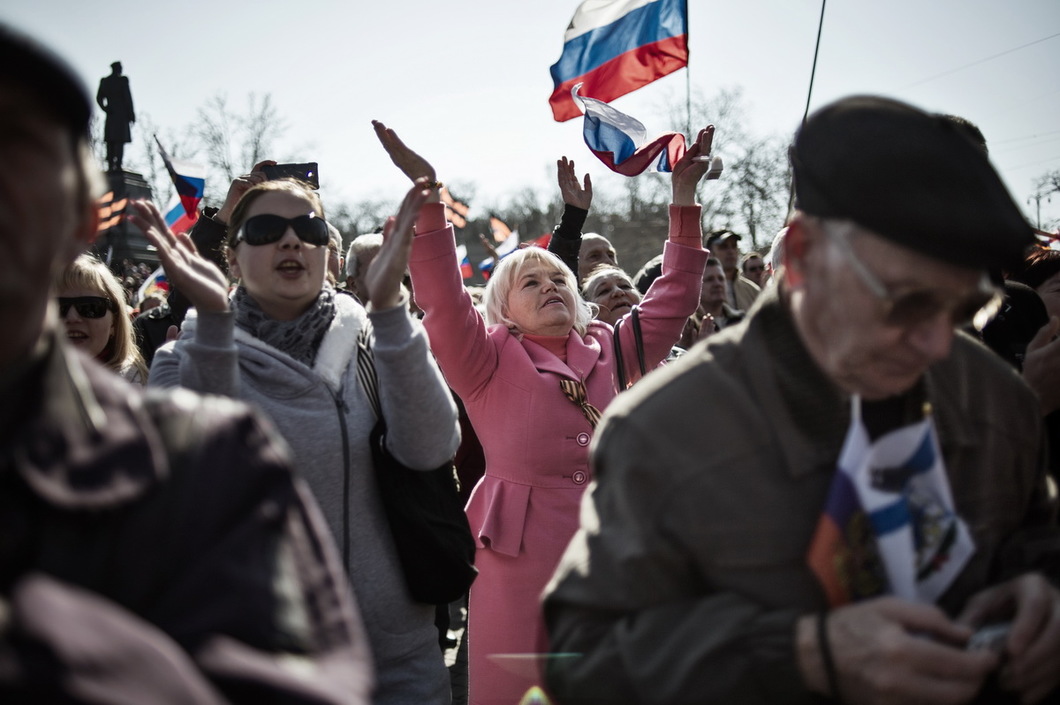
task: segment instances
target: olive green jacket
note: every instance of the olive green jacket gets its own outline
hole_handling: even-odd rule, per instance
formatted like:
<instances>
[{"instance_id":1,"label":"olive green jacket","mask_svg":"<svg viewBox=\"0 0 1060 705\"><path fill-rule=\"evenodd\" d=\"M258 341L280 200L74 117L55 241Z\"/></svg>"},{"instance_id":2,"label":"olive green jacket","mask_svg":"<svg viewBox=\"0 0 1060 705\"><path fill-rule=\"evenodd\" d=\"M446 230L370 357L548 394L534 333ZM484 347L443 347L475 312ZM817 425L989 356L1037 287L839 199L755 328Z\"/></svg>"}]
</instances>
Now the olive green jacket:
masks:
<instances>
[{"instance_id":1,"label":"olive green jacket","mask_svg":"<svg viewBox=\"0 0 1060 705\"><path fill-rule=\"evenodd\" d=\"M849 400L811 360L775 290L765 291L745 322L721 332L617 398L609 408L592 450L595 482L583 501L581 525L545 595L545 617L551 641L548 680L561 703L815 703L802 684L795 661L794 624L798 616L827 608L826 598L806 563L806 553L821 514L849 422ZM1028 531L1053 523L1053 509L1045 492L1041 424L1034 395L1008 366L972 338L959 334L949 358L931 368L925 378L956 507L972 531L978 551L939 603L952 614L977 590L1030 567Z\"/></svg>"}]
</instances>

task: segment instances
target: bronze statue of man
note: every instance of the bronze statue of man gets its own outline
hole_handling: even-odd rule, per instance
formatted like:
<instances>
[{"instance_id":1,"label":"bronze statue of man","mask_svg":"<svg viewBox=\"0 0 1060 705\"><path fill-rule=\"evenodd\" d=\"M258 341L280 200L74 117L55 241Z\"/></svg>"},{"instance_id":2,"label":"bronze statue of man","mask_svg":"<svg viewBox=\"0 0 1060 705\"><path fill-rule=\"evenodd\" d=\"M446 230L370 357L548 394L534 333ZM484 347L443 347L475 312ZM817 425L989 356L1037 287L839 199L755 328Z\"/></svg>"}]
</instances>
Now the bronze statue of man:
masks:
<instances>
[{"instance_id":1,"label":"bronze statue of man","mask_svg":"<svg viewBox=\"0 0 1060 705\"><path fill-rule=\"evenodd\" d=\"M131 133L130 124L136 121L128 78L122 74L122 66L120 62L111 63L112 73L101 79L97 93L96 100L99 106L106 114L104 133L104 139L107 146L107 171L121 171L122 167L124 144L131 142Z\"/></svg>"}]
</instances>

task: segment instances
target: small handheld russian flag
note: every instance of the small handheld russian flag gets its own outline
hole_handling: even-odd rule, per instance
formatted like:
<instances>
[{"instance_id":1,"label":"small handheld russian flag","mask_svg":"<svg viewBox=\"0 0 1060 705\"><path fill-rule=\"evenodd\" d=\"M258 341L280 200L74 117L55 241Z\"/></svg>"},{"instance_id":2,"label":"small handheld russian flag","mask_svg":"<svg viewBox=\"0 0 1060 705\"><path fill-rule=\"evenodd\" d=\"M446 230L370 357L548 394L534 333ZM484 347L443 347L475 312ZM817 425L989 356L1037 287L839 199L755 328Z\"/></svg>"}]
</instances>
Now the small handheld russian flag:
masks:
<instances>
[{"instance_id":1,"label":"small handheld russian flag","mask_svg":"<svg viewBox=\"0 0 1060 705\"><path fill-rule=\"evenodd\" d=\"M583 138L590 150L611 170L626 176L635 176L649 170L660 172L671 172L673 165L685 154L686 146L684 134L668 132L649 140L645 126L639 121L604 102L578 94L580 83L572 88L572 97L584 110Z\"/></svg>"}]
</instances>

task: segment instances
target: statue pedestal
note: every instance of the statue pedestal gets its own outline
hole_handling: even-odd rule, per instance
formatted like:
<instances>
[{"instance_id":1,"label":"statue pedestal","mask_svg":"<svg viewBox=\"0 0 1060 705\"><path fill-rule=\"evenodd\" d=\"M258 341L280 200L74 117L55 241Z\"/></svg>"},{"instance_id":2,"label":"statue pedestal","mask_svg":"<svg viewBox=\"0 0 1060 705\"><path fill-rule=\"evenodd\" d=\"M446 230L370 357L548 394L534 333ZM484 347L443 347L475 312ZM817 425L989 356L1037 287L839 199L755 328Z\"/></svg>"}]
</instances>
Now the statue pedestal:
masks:
<instances>
[{"instance_id":1,"label":"statue pedestal","mask_svg":"<svg viewBox=\"0 0 1060 705\"><path fill-rule=\"evenodd\" d=\"M114 208L112 215L121 215L119 222L100 233L92 247L104 261L119 263L124 259L129 259L135 262L146 262L153 266L157 265L159 260L154 248L148 241L141 230L128 220L128 201L142 199L154 200L153 192L150 186L139 173L124 170L106 173L108 188L112 195Z\"/></svg>"}]
</instances>

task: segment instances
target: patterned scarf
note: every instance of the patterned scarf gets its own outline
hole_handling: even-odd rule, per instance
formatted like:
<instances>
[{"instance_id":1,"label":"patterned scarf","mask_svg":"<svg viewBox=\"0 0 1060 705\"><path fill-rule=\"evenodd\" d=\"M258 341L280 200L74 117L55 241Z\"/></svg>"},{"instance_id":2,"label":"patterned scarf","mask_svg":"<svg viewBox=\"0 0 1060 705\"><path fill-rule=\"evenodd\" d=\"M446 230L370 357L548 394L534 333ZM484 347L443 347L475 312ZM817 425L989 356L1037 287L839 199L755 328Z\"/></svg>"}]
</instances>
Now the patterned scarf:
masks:
<instances>
[{"instance_id":1,"label":"patterned scarf","mask_svg":"<svg viewBox=\"0 0 1060 705\"><path fill-rule=\"evenodd\" d=\"M601 412L588 402L586 389L583 382L567 379L560 379L560 385L562 390L569 400L573 402L580 407L591 427L595 429L601 418Z\"/></svg>"},{"instance_id":2,"label":"patterned scarf","mask_svg":"<svg viewBox=\"0 0 1060 705\"><path fill-rule=\"evenodd\" d=\"M296 319L289 321L278 321L267 316L242 285L237 287L233 298L236 326L305 365L312 367L320 344L335 314L335 294L330 285L326 283L313 305Z\"/></svg>"}]
</instances>

